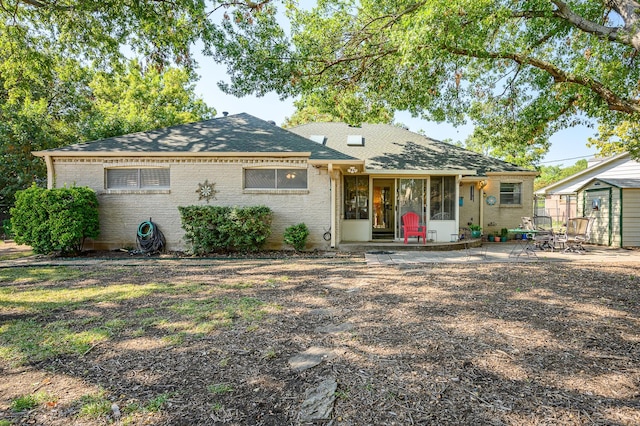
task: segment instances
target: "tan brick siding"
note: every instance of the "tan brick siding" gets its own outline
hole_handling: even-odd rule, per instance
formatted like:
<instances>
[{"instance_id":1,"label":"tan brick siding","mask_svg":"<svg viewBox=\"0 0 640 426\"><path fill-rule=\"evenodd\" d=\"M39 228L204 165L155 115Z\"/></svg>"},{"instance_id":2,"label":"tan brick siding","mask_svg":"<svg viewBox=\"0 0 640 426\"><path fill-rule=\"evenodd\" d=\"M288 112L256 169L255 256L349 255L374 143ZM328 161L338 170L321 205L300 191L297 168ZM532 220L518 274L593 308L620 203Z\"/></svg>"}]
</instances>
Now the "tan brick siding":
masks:
<instances>
[{"instance_id":1,"label":"tan brick siding","mask_svg":"<svg viewBox=\"0 0 640 426\"><path fill-rule=\"evenodd\" d=\"M263 159L258 162L229 159L211 160L187 159L148 161L132 159L117 159L102 161L76 159L57 159L54 164L55 187L75 185L92 187L97 193L100 206L101 237L87 245L88 249L115 249L135 246L137 229L140 223L151 218L165 235L167 242L167 249L179 251L187 249L177 206L207 205L206 199L199 200L198 185L206 180L215 184L215 199L210 200L209 205L244 206L267 205L274 211L271 237L267 243L267 248L283 248L283 233L287 226L303 222L309 227L310 231L307 248L327 248L329 244L322 237L330 222L330 183L327 171L308 165L304 159L285 161L274 159ZM132 191L108 193L105 189L105 168L114 166L147 167L169 167L171 184L170 191ZM273 191L265 192L243 190L243 168L257 165L269 167L304 168L308 174L308 191Z\"/></svg>"},{"instance_id":2,"label":"tan brick siding","mask_svg":"<svg viewBox=\"0 0 640 426\"><path fill-rule=\"evenodd\" d=\"M521 222L521 217L529 217L533 216L533 181L536 176L528 175L497 175L489 174L488 184L484 189L486 196L482 201L484 210L483 231L485 235L491 232L498 232L503 228L511 229L517 227ZM522 204L518 205L501 205L500 200L500 182L511 183L520 182L522 190L521 197ZM497 202L492 206L486 204L486 197L492 196L496 197Z\"/></svg>"}]
</instances>

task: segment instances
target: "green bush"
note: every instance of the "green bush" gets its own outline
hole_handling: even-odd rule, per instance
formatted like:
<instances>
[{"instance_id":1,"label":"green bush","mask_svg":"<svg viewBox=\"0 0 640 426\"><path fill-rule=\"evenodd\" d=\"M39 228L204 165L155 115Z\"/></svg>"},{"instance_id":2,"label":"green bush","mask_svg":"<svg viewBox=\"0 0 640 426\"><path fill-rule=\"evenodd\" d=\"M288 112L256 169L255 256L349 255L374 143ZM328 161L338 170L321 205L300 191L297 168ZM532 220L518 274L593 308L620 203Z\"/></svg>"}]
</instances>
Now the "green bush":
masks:
<instances>
[{"instance_id":1,"label":"green bush","mask_svg":"<svg viewBox=\"0 0 640 426\"><path fill-rule=\"evenodd\" d=\"M19 244L26 244L32 247L35 253L46 254L56 251L60 251L64 253L81 251L85 238L96 238L99 234L98 202L96 194L92 189L85 187L78 187L47 189L39 188L34 185L28 189L16 192L16 200L15 205L11 210L11 223L15 242Z\"/></svg>"},{"instance_id":2,"label":"green bush","mask_svg":"<svg viewBox=\"0 0 640 426\"><path fill-rule=\"evenodd\" d=\"M305 223L300 223L300 224L289 226L291 227L286 228L284 235L284 242L289 245L293 246L296 251L300 251L304 250L309 233L309 230Z\"/></svg>"},{"instance_id":3,"label":"green bush","mask_svg":"<svg viewBox=\"0 0 640 426\"><path fill-rule=\"evenodd\" d=\"M185 231L185 239L191 247L191 251L195 254L202 255L208 253L227 251L257 251L263 247L271 233L272 212L270 208L263 206L237 208L218 206L188 206L178 207L181 217L182 227Z\"/></svg>"}]
</instances>

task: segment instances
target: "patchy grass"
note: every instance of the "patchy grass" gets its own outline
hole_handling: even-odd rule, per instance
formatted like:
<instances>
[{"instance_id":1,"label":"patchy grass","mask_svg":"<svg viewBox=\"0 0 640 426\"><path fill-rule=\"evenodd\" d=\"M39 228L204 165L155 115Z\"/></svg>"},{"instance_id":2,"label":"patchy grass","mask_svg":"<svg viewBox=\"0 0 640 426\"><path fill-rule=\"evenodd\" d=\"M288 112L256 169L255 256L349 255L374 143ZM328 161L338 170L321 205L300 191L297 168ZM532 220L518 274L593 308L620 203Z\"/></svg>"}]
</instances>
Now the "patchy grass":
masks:
<instances>
[{"instance_id":1,"label":"patchy grass","mask_svg":"<svg viewBox=\"0 0 640 426\"><path fill-rule=\"evenodd\" d=\"M82 355L94 345L109 338L112 334L107 328L97 327L82 331L77 331L57 322L48 323L44 325L33 319L11 321L0 326L0 357L14 365L20 365L30 362L36 362L60 355Z\"/></svg>"},{"instance_id":2,"label":"patchy grass","mask_svg":"<svg viewBox=\"0 0 640 426\"><path fill-rule=\"evenodd\" d=\"M33 256L34 254L35 253L31 250L27 250L29 251L22 251L5 254L0 255L0 261L14 260L26 257ZM1 421L0 425L2 425Z\"/></svg>"},{"instance_id":3,"label":"patchy grass","mask_svg":"<svg viewBox=\"0 0 640 426\"><path fill-rule=\"evenodd\" d=\"M213 384L208 386L207 389L210 393L215 394L223 394L233 392L233 388L230 384L224 383L220 383L218 384Z\"/></svg>"},{"instance_id":4,"label":"patchy grass","mask_svg":"<svg viewBox=\"0 0 640 426\"><path fill-rule=\"evenodd\" d=\"M37 283L46 282L59 282L74 279L80 277L80 272L79 270L67 267L39 267L35 268L6 268L0 269L0 283L25 284L37 282Z\"/></svg>"},{"instance_id":5,"label":"patchy grass","mask_svg":"<svg viewBox=\"0 0 640 426\"><path fill-rule=\"evenodd\" d=\"M374 424L513 424L532 426L552 421L565 425L597 424L640 425L637 397L640 384L638 294L640 270L637 264L524 263L510 266L488 264L369 268L358 262L272 261L219 261L207 264L151 261L125 267L105 264L65 268L19 268L0 287L0 419L16 424L60 425L229 424L296 424L304 396L329 374L338 381L332 418L355 426ZM336 356L303 373L293 370L287 359L316 345L331 349ZM53 411L47 402L32 404L37 388L59 397ZM342 324L353 326L348 332L324 332ZM122 416L116 420L111 404L119 406ZM12 411L12 401L26 408L22 411Z\"/></svg>"},{"instance_id":6,"label":"patchy grass","mask_svg":"<svg viewBox=\"0 0 640 426\"><path fill-rule=\"evenodd\" d=\"M109 400L105 392L101 392L94 395L85 395L80 400L80 406L78 414L78 417L82 417L94 419L109 415L111 412L111 406L112 404Z\"/></svg>"},{"instance_id":7,"label":"patchy grass","mask_svg":"<svg viewBox=\"0 0 640 426\"><path fill-rule=\"evenodd\" d=\"M49 402L55 402L56 398L44 391L40 391L33 394L24 395L16 398L11 401L11 408L14 412L18 412L30 410L35 408L44 403Z\"/></svg>"}]
</instances>

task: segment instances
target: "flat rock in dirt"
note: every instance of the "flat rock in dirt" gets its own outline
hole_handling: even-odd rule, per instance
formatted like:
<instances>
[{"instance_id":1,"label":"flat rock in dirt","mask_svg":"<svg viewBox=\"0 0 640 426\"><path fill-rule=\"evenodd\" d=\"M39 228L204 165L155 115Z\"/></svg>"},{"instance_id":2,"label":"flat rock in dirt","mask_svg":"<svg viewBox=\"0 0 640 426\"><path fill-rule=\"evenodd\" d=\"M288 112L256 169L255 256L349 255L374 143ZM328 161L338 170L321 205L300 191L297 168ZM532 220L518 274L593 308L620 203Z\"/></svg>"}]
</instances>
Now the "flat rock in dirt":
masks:
<instances>
[{"instance_id":1,"label":"flat rock in dirt","mask_svg":"<svg viewBox=\"0 0 640 426\"><path fill-rule=\"evenodd\" d=\"M316 328L316 332L322 333L335 334L343 332L347 332L353 330L354 326L350 323L343 323L338 325L332 324Z\"/></svg>"},{"instance_id":2,"label":"flat rock in dirt","mask_svg":"<svg viewBox=\"0 0 640 426\"><path fill-rule=\"evenodd\" d=\"M319 347L311 347L303 352L290 358L288 362L292 369L298 371L303 371L316 366L324 361L333 359L337 356L331 349Z\"/></svg>"},{"instance_id":3,"label":"flat rock in dirt","mask_svg":"<svg viewBox=\"0 0 640 426\"><path fill-rule=\"evenodd\" d=\"M335 378L328 378L320 383L316 388L310 389L306 392L306 398L301 407L300 414L300 422L313 422L321 420L327 420L331 418L334 404L336 398L335 393L337 389L337 383Z\"/></svg>"}]
</instances>

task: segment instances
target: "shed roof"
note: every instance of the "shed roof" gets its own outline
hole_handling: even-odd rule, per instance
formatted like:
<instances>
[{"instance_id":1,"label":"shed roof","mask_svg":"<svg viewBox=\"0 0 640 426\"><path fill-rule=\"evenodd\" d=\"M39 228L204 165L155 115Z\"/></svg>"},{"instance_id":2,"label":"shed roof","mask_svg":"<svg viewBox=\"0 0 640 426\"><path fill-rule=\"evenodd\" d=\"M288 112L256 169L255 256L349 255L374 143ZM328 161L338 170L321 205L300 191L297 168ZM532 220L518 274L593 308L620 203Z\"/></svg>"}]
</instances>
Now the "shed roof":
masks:
<instances>
[{"instance_id":1,"label":"shed roof","mask_svg":"<svg viewBox=\"0 0 640 426\"><path fill-rule=\"evenodd\" d=\"M274 154L284 154L299 153L308 155L311 160L358 160L349 155L322 145L265 121L245 113L148 131L135 133L61 147L44 151L34 152L35 155L71 155L84 154L88 155L141 154L149 155L172 154L245 154L249 153Z\"/></svg>"},{"instance_id":2,"label":"shed roof","mask_svg":"<svg viewBox=\"0 0 640 426\"><path fill-rule=\"evenodd\" d=\"M622 174L637 174L637 171L630 167L629 170L616 170L620 165L633 160L629 153L625 152L609 158L605 159L593 166L576 173L566 178L535 191L536 194L553 194L564 195L575 194L577 190L583 186L593 178L607 178L611 174L619 176Z\"/></svg>"},{"instance_id":3,"label":"shed roof","mask_svg":"<svg viewBox=\"0 0 640 426\"><path fill-rule=\"evenodd\" d=\"M290 129L294 133L318 141L328 147L365 161L368 170L455 171L473 171L481 176L489 172L534 172L519 166L479 154L460 147L430 138L397 126L385 124L363 124L358 127L351 127L345 123L331 122L321 122L301 125ZM362 138L360 144L355 144L356 136Z\"/></svg>"},{"instance_id":4,"label":"shed roof","mask_svg":"<svg viewBox=\"0 0 640 426\"><path fill-rule=\"evenodd\" d=\"M640 189L640 178L594 178L582 186L579 190L585 187L590 185L596 181L600 181L604 183L618 188L627 189Z\"/></svg>"}]
</instances>

